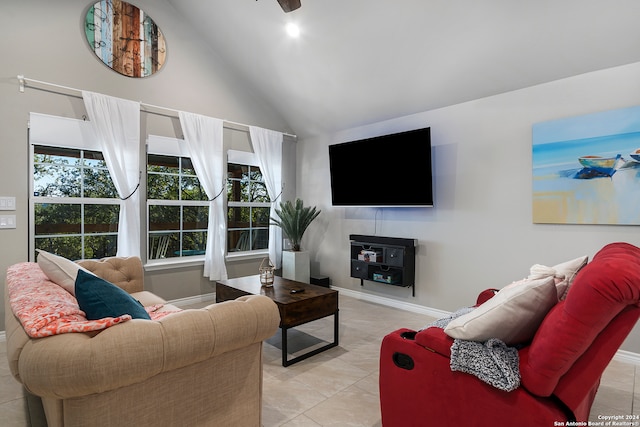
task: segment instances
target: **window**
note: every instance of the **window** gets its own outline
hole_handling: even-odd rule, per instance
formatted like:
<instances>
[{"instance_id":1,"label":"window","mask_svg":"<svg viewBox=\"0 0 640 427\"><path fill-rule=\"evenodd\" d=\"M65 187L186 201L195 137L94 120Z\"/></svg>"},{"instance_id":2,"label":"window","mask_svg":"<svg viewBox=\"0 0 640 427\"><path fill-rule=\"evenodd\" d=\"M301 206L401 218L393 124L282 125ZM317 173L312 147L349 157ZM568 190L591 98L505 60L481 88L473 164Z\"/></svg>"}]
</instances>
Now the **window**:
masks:
<instances>
[{"instance_id":1,"label":"window","mask_svg":"<svg viewBox=\"0 0 640 427\"><path fill-rule=\"evenodd\" d=\"M186 157L172 155L148 154L147 159L147 196L148 218L148 259L157 259L204 255L206 246L208 219L208 198L204 190L201 186L190 159Z\"/></svg>"},{"instance_id":2,"label":"window","mask_svg":"<svg viewBox=\"0 0 640 427\"><path fill-rule=\"evenodd\" d=\"M114 257L117 249L117 237L120 202L111 179L101 152L81 149L37 145L33 145L32 178L33 197L32 201L34 248L48 251L70 259Z\"/></svg>"},{"instance_id":3,"label":"window","mask_svg":"<svg viewBox=\"0 0 640 427\"><path fill-rule=\"evenodd\" d=\"M70 259L114 257L117 252L118 225L121 201L113 184L100 148L89 123L85 121L31 113L29 136L31 154L30 243L33 260L36 255L35 249L42 249ZM146 206L148 260L175 259L205 255L209 213L209 201L181 140L150 135L147 143ZM268 248L270 213L270 202L262 174L252 152L229 150L227 169L227 253L264 253Z\"/></svg>"},{"instance_id":4,"label":"window","mask_svg":"<svg viewBox=\"0 0 640 427\"><path fill-rule=\"evenodd\" d=\"M227 194L228 199L227 218L227 253L264 250L268 249L270 214L270 201L260 168L253 164L232 163L233 153L230 152L228 165ZM252 153L244 153L247 158L253 157Z\"/></svg>"}]
</instances>

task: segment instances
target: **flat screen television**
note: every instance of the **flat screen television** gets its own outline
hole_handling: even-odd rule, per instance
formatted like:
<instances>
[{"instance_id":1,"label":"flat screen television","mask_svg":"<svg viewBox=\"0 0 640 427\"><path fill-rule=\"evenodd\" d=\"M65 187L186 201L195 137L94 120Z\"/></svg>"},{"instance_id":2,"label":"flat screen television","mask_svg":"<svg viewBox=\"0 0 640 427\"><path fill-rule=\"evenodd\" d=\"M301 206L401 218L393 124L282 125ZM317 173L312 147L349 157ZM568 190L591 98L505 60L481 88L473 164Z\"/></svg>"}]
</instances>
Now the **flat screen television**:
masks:
<instances>
[{"instance_id":1,"label":"flat screen television","mask_svg":"<svg viewBox=\"0 0 640 427\"><path fill-rule=\"evenodd\" d=\"M330 145L329 148L332 206L404 207L417 206L429 207L433 205L432 172L431 153L430 127Z\"/></svg>"}]
</instances>

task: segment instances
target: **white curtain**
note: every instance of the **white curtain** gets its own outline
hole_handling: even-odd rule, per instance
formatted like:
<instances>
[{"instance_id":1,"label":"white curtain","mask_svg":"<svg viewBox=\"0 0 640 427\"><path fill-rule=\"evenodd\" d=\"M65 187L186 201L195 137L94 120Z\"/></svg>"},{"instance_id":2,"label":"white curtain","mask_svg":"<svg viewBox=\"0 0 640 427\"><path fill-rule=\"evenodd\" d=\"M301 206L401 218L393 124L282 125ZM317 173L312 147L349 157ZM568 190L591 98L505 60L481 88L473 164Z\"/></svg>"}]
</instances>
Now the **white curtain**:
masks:
<instances>
[{"instance_id":1,"label":"white curtain","mask_svg":"<svg viewBox=\"0 0 640 427\"><path fill-rule=\"evenodd\" d=\"M140 256L141 231L140 216L140 193L139 189L141 172L140 167L140 103L82 90L82 95L89 119L97 137L108 169L115 186L122 201L120 210L117 245L117 256Z\"/></svg>"},{"instance_id":2,"label":"white curtain","mask_svg":"<svg viewBox=\"0 0 640 427\"><path fill-rule=\"evenodd\" d=\"M261 128L250 126L250 136L254 151L258 159L258 162L263 175L269 196L271 200L271 211L273 214L275 208L279 206L281 191L282 193L282 155L283 133ZM280 227L273 225L269 225L269 256L276 268L280 268L281 264L282 250L282 231Z\"/></svg>"},{"instance_id":3,"label":"white curtain","mask_svg":"<svg viewBox=\"0 0 640 427\"><path fill-rule=\"evenodd\" d=\"M204 276L214 280L227 279L227 272L225 262L226 234L226 226L224 204L226 184L224 165L223 146L223 120L181 111L179 116L186 146L197 176L209 199L209 216L204 268Z\"/></svg>"}]
</instances>

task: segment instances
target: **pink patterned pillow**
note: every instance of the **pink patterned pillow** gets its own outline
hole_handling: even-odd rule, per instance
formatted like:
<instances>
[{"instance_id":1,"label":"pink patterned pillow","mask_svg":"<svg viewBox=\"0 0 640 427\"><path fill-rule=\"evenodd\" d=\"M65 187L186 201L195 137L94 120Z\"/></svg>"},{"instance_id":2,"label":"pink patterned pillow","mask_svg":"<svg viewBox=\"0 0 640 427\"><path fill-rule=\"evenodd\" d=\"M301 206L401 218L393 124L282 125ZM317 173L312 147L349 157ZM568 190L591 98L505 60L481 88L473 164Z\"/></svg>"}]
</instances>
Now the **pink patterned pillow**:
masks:
<instances>
[{"instance_id":1,"label":"pink patterned pillow","mask_svg":"<svg viewBox=\"0 0 640 427\"><path fill-rule=\"evenodd\" d=\"M76 299L68 292L61 287L50 281L37 264L26 262L11 266L7 272L7 282L10 302L12 310L30 337L37 338L66 333L96 331L130 320L131 315L125 315L89 321L79 307Z\"/></svg>"}]
</instances>

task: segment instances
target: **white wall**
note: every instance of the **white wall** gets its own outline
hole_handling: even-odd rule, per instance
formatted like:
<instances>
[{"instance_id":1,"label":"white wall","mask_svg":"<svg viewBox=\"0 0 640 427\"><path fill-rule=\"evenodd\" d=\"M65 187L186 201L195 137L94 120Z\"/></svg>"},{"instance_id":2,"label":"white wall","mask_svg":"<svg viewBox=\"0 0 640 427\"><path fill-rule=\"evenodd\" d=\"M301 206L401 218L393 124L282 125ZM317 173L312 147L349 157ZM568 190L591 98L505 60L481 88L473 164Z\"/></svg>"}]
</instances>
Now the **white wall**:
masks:
<instances>
[{"instance_id":1,"label":"white wall","mask_svg":"<svg viewBox=\"0 0 640 427\"><path fill-rule=\"evenodd\" d=\"M22 74L29 78L143 102L283 131L290 132L285 120L274 113L274 109L263 100L255 97L255 92L210 50L200 42L198 37L165 0L137 0L135 4L149 14L161 28L167 41L168 54L166 63L158 74L142 79L127 78L112 71L99 61L90 50L84 36L84 16L92 1L66 0L3 0L0 4L0 125L0 196L16 196L17 229L0 231L0 271L4 272L10 265L28 260L28 173L27 118L31 111L80 119L85 113L82 100L29 88L23 93L19 92L17 75ZM202 266L168 271L157 271L147 274L147 287L167 299L185 297L213 291L213 284L202 277ZM180 136L179 122L164 117L142 114L143 129L148 133L167 136ZM256 273L260 260L252 267L241 261L229 266L229 274L241 274L247 270ZM0 310L0 330L4 330L4 305Z\"/></svg>"},{"instance_id":2,"label":"white wall","mask_svg":"<svg viewBox=\"0 0 640 427\"><path fill-rule=\"evenodd\" d=\"M595 72L474 101L305 140L298 144L298 194L307 204L316 205L324 211L305 237L304 245L312 251L314 273L330 276L333 285L366 293L447 311L473 304L479 291L492 287L500 288L513 281L527 276L532 264L551 265L586 254L591 256L607 242L624 241L640 246L640 228L636 226L562 225L532 224L532 177L531 132L532 124L549 120L607 110L640 105L640 62L629 65ZM327 145L359 138L426 126L431 126L433 153L435 207L397 209L331 208ZM359 280L350 278L348 235L353 233L418 239L416 297L411 297L411 290L367 282L362 289ZM622 349L640 353L640 330L634 330ZM407 324L411 329L424 326Z\"/></svg>"}]
</instances>

